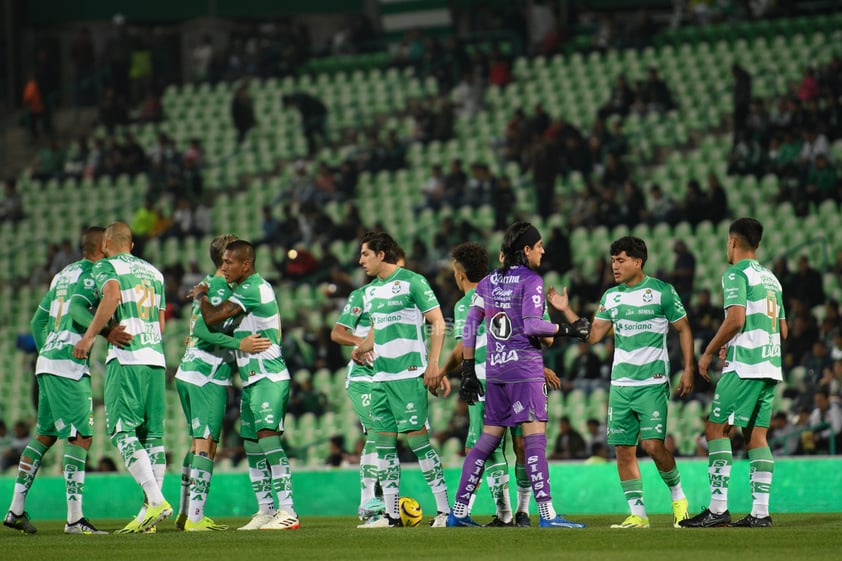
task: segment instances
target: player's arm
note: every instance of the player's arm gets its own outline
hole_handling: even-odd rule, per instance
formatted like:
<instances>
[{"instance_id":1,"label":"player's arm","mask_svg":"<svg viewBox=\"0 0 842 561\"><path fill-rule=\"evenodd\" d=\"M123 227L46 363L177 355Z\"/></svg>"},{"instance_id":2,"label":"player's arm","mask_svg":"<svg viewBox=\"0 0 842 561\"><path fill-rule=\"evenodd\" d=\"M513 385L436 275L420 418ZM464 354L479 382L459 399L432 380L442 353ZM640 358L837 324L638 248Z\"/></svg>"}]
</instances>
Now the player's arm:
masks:
<instances>
[{"instance_id":1,"label":"player's arm","mask_svg":"<svg viewBox=\"0 0 842 561\"><path fill-rule=\"evenodd\" d=\"M203 319L207 325L213 325L221 323L230 318L236 317L245 311L243 307L229 299L222 302L218 305L213 305L207 297L207 292L198 294L198 298Z\"/></svg>"},{"instance_id":2,"label":"player's arm","mask_svg":"<svg viewBox=\"0 0 842 561\"><path fill-rule=\"evenodd\" d=\"M745 323L746 309L744 305L732 305L726 308L727 312L723 321L718 330L703 352L699 360L699 372L705 380L710 380L708 369L714 355L741 331Z\"/></svg>"},{"instance_id":3,"label":"player's arm","mask_svg":"<svg viewBox=\"0 0 842 561\"><path fill-rule=\"evenodd\" d=\"M428 355L428 363L427 368L424 374L424 383L431 392L436 393L442 384L442 378L439 374L439 364L441 352L443 347L445 332L445 321L440 307L436 307L424 313L424 318L431 325L430 334L430 347Z\"/></svg>"},{"instance_id":4,"label":"player's arm","mask_svg":"<svg viewBox=\"0 0 842 561\"><path fill-rule=\"evenodd\" d=\"M785 318L781 318L779 321L780 332L782 339L786 340L788 337L788 326L787 322Z\"/></svg>"},{"instance_id":5,"label":"player's arm","mask_svg":"<svg viewBox=\"0 0 842 561\"><path fill-rule=\"evenodd\" d=\"M604 335L595 341L591 341L592 327L591 322L586 318L578 316L572 309L569 304L569 299L566 287L563 287L561 293L557 292L554 287L550 287L547 291L547 300L552 306L563 314L568 324L558 324L556 330L556 335L570 336L579 338L581 341L591 343L598 342Z\"/></svg>"},{"instance_id":6,"label":"player's arm","mask_svg":"<svg viewBox=\"0 0 842 561\"><path fill-rule=\"evenodd\" d=\"M106 280L102 287L102 296L93 319L79 342L74 346L73 353L73 357L81 359L87 357L96 335L102 331L116 311L121 299L121 294L119 282L114 278Z\"/></svg>"},{"instance_id":7,"label":"player's arm","mask_svg":"<svg viewBox=\"0 0 842 561\"><path fill-rule=\"evenodd\" d=\"M258 333L250 335L238 341L237 339L224 333L210 330L202 317L198 317L194 323L192 335L208 343L216 345L225 348L243 351L249 353L258 353L268 349L271 345L271 341L267 338Z\"/></svg>"},{"instance_id":8,"label":"player's arm","mask_svg":"<svg viewBox=\"0 0 842 561\"><path fill-rule=\"evenodd\" d=\"M40 351L46 341L47 327L50 318L49 311L44 309L39 305L34 314L30 322L30 326L37 351Z\"/></svg>"},{"instance_id":9,"label":"player's arm","mask_svg":"<svg viewBox=\"0 0 842 561\"><path fill-rule=\"evenodd\" d=\"M91 324L94 318L94 314L90 310L90 301L82 295L74 294L70 301L68 312L75 323L85 328ZM106 326L99 334L105 338L110 343L121 348L125 347L131 343L133 339L133 335L125 331L125 326L121 325L116 325L110 328Z\"/></svg>"},{"instance_id":10,"label":"player's arm","mask_svg":"<svg viewBox=\"0 0 842 561\"><path fill-rule=\"evenodd\" d=\"M475 295L475 299L469 309L462 335L462 373L459 397L469 405L478 401L480 396L484 395L484 390L476 375L475 366L475 351L477 335L480 323L483 321L485 314L482 300Z\"/></svg>"},{"instance_id":11,"label":"player's arm","mask_svg":"<svg viewBox=\"0 0 842 561\"><path fill-rule=\"evenodd\" d=\"M672 323L679 336L679 340L684 363L684 369L677 388L677 391L680 397L684 397L688 395L693 391L694 385L694 348L692 332L688 318L685 316Z\"/></svg>"},{"instance_id":12,"label":"player's arm","mask_svg":"<svg viewBox=\"0 0 842 561\"><path fill-rule=\"evenodd\" d=\"M357 346L363 342L363 338L353 334L349 327L338 323L336 323L333 328L330 336L332 341L340 345L347 346Z\"/></svg>"},{"instance_id":13,"label":"player's arm","mask_svg":"<svg viewBox=\"0 0 842 561\"><path fill-rule=\"evenodd\" d=\"M453 371L460 365L463 355L463 344L460 338L440 369L440 376L446 376L447 372Z\"/></svg>"}]
</instances>

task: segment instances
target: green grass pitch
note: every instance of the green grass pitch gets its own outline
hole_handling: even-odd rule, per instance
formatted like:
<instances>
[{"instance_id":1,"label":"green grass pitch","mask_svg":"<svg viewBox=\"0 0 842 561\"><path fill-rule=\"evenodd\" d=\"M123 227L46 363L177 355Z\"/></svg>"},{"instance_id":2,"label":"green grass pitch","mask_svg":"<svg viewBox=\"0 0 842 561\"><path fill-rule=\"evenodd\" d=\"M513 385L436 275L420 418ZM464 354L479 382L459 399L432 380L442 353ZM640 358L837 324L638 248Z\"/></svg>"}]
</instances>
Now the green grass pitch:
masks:
<instances>
[{"instance_id":1,"label":"green grass pitch","mask_svg":"<svg viewBox=\"0 0 842 561\"><path fill-rule=\"evenodd\" d=\"M653 527L647 530L611 530L609 524L622 520L622 516L570 516L589 525L584 530L503 528L487 529L413 528L365 530L356 528L357 519L349 517L304 517L299 531L241 532L232 529L248 520L243 518L217 519L232 526L229 531L187 534L175 531L172 519L163 521L157 534L84 536L63 534L63 523L34 520L39 533L25 536L7 528L0 528L0 558L4 561L153 561L157 560L196 561L254 559L282 559L292 561L415 560L504 561L570 560L581 561L699 561L842 560L842 513L774 515L775 527L768 529L717 528L696 530L671 528L671 519L665 515L651 516ZM110 530L122 527L126 520L94 520L100 528Z\"/></svg>"}]
</instances>

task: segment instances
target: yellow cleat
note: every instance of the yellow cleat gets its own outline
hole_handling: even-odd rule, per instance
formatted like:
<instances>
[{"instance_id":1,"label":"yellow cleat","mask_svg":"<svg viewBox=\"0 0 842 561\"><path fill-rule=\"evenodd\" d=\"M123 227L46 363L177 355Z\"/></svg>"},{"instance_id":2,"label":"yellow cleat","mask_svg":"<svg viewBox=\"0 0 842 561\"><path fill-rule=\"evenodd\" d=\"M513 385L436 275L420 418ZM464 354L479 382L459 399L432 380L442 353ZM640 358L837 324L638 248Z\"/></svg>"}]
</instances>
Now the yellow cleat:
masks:
<instances>
[{"instance_id":1,"label":"yellow cleat","mask_svg":"<svg viewBox=\"0 0 842 561\"><path fill-rule=\"evenodd\" d=\"M610 527L613 529L626 529L649 528L650 524L649 519L636 515L629 515L623 522L619 524L612 524Z\"/></svg>"},{"instance_id":2,"label":"yellow cleat","mask_svg":"<svg viewBox=\"0 0 842 561\"><path fill-rule=\"evenodd\" d=\"M121 529L115 531L114 534L126 534L137 533L141 531L140 528L141 524L136 519L132 519L128 524Z\"/></svg>"},{"instance_id":3,"label":"yellow cleat","mask_svg":"<svg viewBox=\"0 0 842 561\"><path fill-rule=\"evenodd\" d=\"M674 517L674 528L681 528L680 522L689 518L688 505L688 501L685 497L684 499L672 501L672 505Z\"/></svg>"},{"instance_id":4,"label":"yellow cleat","mask_svg":"<svg viewBox=\"0 0 842 561\"><path fill-rule=\"evenodd\" d=\"M196 522L187 519L184 525L184 530L188 532L215 531L221 531L229 529L227 525L217 524L211 519L206 516Z\"/></svg>"},{"instance_id":5,"label":"yellow cleat","mask_svg":"<svg viewBox=\"0 0 842 561\"><path fill-rule=\"evenodd\" d=\"M173 511L171 506L165 499L160 505L154 506L150 505L147 509L144 519L140 524L140 530L146 530L153 527L171 515Z\"/></svg>"}]
</instances>

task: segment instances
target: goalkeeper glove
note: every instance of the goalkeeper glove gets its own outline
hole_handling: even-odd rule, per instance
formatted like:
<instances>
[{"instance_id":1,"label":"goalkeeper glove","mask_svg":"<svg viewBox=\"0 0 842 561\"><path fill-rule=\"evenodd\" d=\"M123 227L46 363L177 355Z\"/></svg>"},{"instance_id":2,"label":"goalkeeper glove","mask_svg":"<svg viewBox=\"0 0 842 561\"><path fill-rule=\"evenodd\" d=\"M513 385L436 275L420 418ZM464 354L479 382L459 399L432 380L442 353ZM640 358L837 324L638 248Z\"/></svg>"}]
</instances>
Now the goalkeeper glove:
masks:
<instances>
[{"instance_id":1,"label":"goalkeeper glove","mask_svg":"<svg viewBox=\"0 0 842 561\"><path fill-rule=\"evenodd\" d=\"M461 383L459 391L459 397L469 405L472 405L478 401L480 397L484 395L484 391L481 384L476 375L475 368L475 359L463 359L462 364L462 372Z\"/></svg>"},{"instance_id":2,"label":"goalkeeper glove","mask_svg":"<svg viewBox=\"0 0 842 561\"><path fill-rule=\"evenodd\" d=\"M587 318L581 317L572 324L559 324L559 329L556 336L564 336L575 337L584 342L588 340L591 328L591 323Z\"/></svg>"}]
</instances>

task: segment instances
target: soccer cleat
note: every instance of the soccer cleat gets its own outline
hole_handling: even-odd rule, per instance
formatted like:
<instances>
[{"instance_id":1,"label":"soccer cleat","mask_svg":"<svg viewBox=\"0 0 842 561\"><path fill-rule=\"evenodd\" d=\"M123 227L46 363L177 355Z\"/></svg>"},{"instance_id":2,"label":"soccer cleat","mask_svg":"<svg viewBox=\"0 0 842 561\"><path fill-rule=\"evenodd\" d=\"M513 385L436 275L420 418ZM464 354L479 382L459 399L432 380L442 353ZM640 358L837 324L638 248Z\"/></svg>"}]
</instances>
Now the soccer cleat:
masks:
<instances>
[{"instance_id":1,"label":"soccer cleat","mask_svg":"<svg viewBox=\"0 0 842 561\"><path fill-rule=\"evenodd\" d=\"M694 528L717 527L725 526L731 522L730 514L728 510L720 514L712 513L707 507L699 514L693 517L680 521L679 526L683 528Z\"/></svg>"},{"instance_id":2,"label":"soccer cleat","mask_svg":"<svg viewBox=\"0 0 842 561\"><path fill-rule=\"evenodd\" d=\"M505 522L496 515L492 518L492 521L484 525L484 527L513 527L514 525L513 521Z\"/></svg>"},{"instance_id":3,"label":"soccer cleat","mask_svg":"<svg viewBox=\"0 0 842 561\"><path fill-rule=\"evenodd\" d=\"M183 512L179 513L175 520L174 524L176 529L181 531L185 531L185 524L189 517Z\"/></svg>"},{"instance_id":4,"label":"soccer cleat","mask_svg":"<svg viewBox=\"0 0 842 561\"><path fill-rule=\"evenodd\" d=\"M294 530L300 528L300 523L298 517L284 510L278 509L272 519L259 528L261 531L266 530Z\"/></svg>"},{"instance_id":5,"label":"soccer cleat","mask_svg":"<svg viewBox=\"0 0 842 561\"><path fill-rule=\"evenodd\" d=\"M122 528L115 531L114 534L126 534L137 533L141 532L140 527L140 522L133 518L127 525Z\"/></svg>"},{"instance_id":6,"label":"soccer cleat","mask_svg":"<svg viewBox=\"0 0 842 561\"><path fill-rule=\"evenodd\" d=\"M672 501L672 505L674 517L674 528L681 528L680 522L689 518L688 504L688 500L685 498L678 500Z\"/></svg>"},{"instance_id":7,"label":"soccer cleat","mask_svg":"<svg viewBox=\"0 0 842 561\"><path fill-rule=\"evenodd\" d=\"M165 499L159 506L148 506L143 520L140 524L140 531L144 531L153 527L171 515L173 511L170 504Z\"/></svg>"},{"instance_id":8,"label":"soccer cleat","mask_svg":"<svg viewBox=\"0 0 842 561\"><path fill-rule=\"evenodd\" d=\"M215 523L211 518L204 516L203 518L196 522L187 519L184 524L184 531L191 532L214 531L223 531L228 529L228 525L219 524Z\"/></svg>"},{"instance_id":9,"label":"soccer cleat","mask_svg":"<svg viewBox=\"0 0 842 561\"><path fill-rule=\"evenodd\" d=\"M645 528L650 528L650 523L648 518L645 518L638 515L629 515L622 523L618 524L612 524L609 528L616 529Z\"/></svg>"},{"instance_id":10,"label":"soccer cleat","mask_svg":"<svg viewBox=\"0 0 842 561\"><path fill-rule=\"evenodd\" d=\"M157 525L155 526L151 526L145 529L137 531L139 532L137 533L150 534L156 534L157 532Z\"/></svg>"},{"instance_id":11,"label":"soccer cleat","mask_svg":"<svg viewBox=\"0 0 842 561\"><path fill-rule=\"evenodd\" d=\"M429 526L436 528L442 527L446 527L448 519L449 513L442 512L438 512L429 522Z\"/></svg>"},{"instance_id":12,"label":"soccer cleat","mask_svg":"<svg viewBox=\"0 0 842 561\"><path fill-rule=\"evenodd\" d=\"M461 517L456 517L452 511L447 515L445 525L446 523L446 527L483 527L476 522L468 515Z\"/></svg>"},{"instance_id":13,"label":"soccer cleat","mask_svg":"<svg viewBox=\"0 0 842 561\"><path fill-rule=\"evenodd\" d=\"M728 524L728 527L746 527L750 528L761 527L772 527L773 524L770 516L762 517L756 517L750 514L743 518Z\"/></svg>"},{"instance_id":14,"label":"soccer cleat","mask_svg":"<svg viewBox=\"0 0 842 561\"><path fill-rule=\"evenodd\" d=\"M358 509L359 520L364 521L376 515L383 515L385 512L385 504L382 498L378 497L373 497Z\"/></svg>"},{"instance_id":15,"label":"soccer cleat","mask_svg":"<svg viewBox=\"0 0 842 561\"><path fill-rule=\"evenodd\" d=\"M401 517L393 518L385 514L383 515L376 515L367 520L366 522L357 526L357 528L385 528L402 527Z\"/></svg>"},{"instance_id":16,"label":"soccer cleat","mask_svg":"<svg viewBox=\"0 0 842 561\"><path fill-rule=\"evenodd\" d=\"M248 523L241 527L237 528L237 530L247 531L258 530L264 525L273 519L273 514L265 514L258 512L253 515L251 519Z\"/></svg>"},{"instance_id":17,"label":"soccer cleat","mask_svg":"<svg viewBox=\"0 0 842 561\"><path fill-rule=\"evenodd\" d=\"M74 523L65 525L64 534L73 534L98 535L107 534L108 532L99 530L92 525L86 518L82 517Z\"/></svg>"},{"instance_id":18,"label":"soccer cleat","mask_svg":"<svg viewBox=\"0 0 842 561\"><path fill-rule=\"evenodd\" d=\"M524 512L516 512L515 517L515 526L527 528L531 526L531 521L528 513Z\"/></svg>"},{"instance_id":19,"label":"soccer cleat","mask_svg":"<svg viewBox=\"0 0 842 561\"><path fill-rule=\"evenodd\" d=\"M585 524L573 522L566 519L559 515L552 519L545 519L541 516L540 520L539 527L544 528L585 528Z\"/></svg>"},{"instance_id":20,"label":"soccer cleat","mask_svg":"<svg viewBox=\"0 0 842 561\"><path fill-rule=\"evenodd\" d=\"M20 515L16 515L10 510L5 517L3 523L6 526L24 533L34 534L37 530L31 523L28 513L24 512Z\"/></svg>"}]
</instances>

